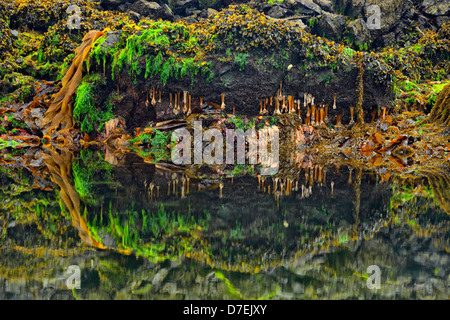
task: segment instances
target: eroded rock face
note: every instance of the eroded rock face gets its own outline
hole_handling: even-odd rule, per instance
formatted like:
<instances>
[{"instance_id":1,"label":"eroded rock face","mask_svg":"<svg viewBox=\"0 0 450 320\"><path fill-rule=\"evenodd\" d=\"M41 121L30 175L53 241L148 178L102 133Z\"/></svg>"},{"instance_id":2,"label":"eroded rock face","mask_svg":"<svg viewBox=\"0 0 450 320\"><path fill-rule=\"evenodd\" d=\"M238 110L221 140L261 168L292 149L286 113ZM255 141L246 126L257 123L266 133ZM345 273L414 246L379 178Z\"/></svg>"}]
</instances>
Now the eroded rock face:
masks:
<instances>
[{"instance_id":1,"label":"eroded rock face","mask_svg":"<svg viewBox=\"0 0 450 320\"><path fill-rule=\"evenodd\" d=\"M441 16L448 15L450 12L450 1L448 0L424 0L421 5L422 11L428 14L437 16Z\"/></svg>"},{"instance_id":2,"label":"eroded rock face","mask_svg":"<svg viewBox=\"0 0 450 320\"><path fill-rule=\"evenodd\" d=\"M127 74L127 69L123 70L118 78L121 103L117 105L115 113L125 119L128 128L144 127L151 121L159 121L177 118L182 118L181 114L175 115L169 104L169 93L188 91L192 98L192 106L198 106L200 97L206 102L220 104L221 94L225 93L225 113L231 113L234 109L237 114L255 115L259 114L259 101L265 98L274 97L282 82L284 96L292 95L297 99L303 100L304 93L309 93L313 95L317 104L326 104L330 106L329 113L332 120L338 114L343 114L343 121L349 122L348 106L357 104L357 82L358 68L351 65L334 70L328 66L314 67L310 69L301 68L307 61L294 55L285 63L292 66L290 70L278 68L271 69L266 65L258 64L257 58L249 58L248 63L242 72L237 65L213 59L212 65L216 76L209 84L201 77L197 77L193 83L188 79L183 80L169 79L164 87L159 84L158 79L151 79L137 78L136 82L131 81ZM377 71L369 69L369 64L365 63L366 70L364 74L364 107L369 117L369 108L381 106L391 106L393 95L392 90L387 82L377 82ZM155 86L157 92L162 91L162 102L155 105L148 104L152 94L151 89ZM106 86L100 96L109 96L115 86ZM337 110L331 110L334 94L337 94ZM275 110L271 107L269 113Z\"/></svg>"},{"instance_id":3,"label":"eroded rock face","mask_svg":"<svg viewBox=\"0 0 450 320\"><path fill-rule=\"evenodd\" d=\"M330 112L331 117L338 113L348 114L348 106L357 104L357 77L359 70L355 63L353 50L336 45L332 42L309 34L292 22L275 20L257 16L246 17L230 11L228 15L223 13L210 19L227 30L229 23L235 23L235 19L223 20L223 15L228 18L231 13L242 23L233 33L235 44L247 48L244 53L227 47L228 38L221 30L213 29L219 47L213 51L204 53L203 60L198 62L196 75L184 71L177 74L168 60L163 60L169 73L163 83L159 74L145 68L150 68L146 63L148 56L154 55L154 49L146 49L142 47L143 56L133 56L133 61L125 60L120 70L116 68L114 77L107 76L109 83L99 89L98 105L103 105L105 101L114 91L122 97L114 113L124 118L128 128L144 127L149 121L159 121L182 117L181 113L176 116L170 106L169 95L186 91L192 96L192 107L198 106L199 101L221 104L221 95L225 94L225 112L230 113L234 110L237 114L254 115L260 114L259 100L275 96L281 85L283 95L302 100L305 93L313 95L317 104L333 104L334 94L338 94L337 108ZM391 106L393 95L387 65L370 54L365 54L364 71L364 108ZM245 36L247 20L257 22L262 20L273 25L273 29L268 33L262 30L255 31L249 36ZM109 32L102 46L114 47L121 37L119 32ZM156 105L148 102L152 100L153 87L157 93L162 92L162 101ZM278 45L264 47L252 41L269 42L271 37L276 39ZM147 42L138 42L142 30L133 39L133 46L148 46ZM91 70L105 74L103 67L97 69L94 62ZM184 60L172 60L182 64L191 62ZM167 46L173 50L178 50L168 41ZM205 73L201 66L209 66ZM121 43L119 50L126 50ZM133 71L141 68L140 74ZM274 113L274 105L269 113ZM107 68L106 75L111 75ZM196 34L197 39L203 35ZM290 40L291 46L286 45Z\"/></svg>"}]
</instances>

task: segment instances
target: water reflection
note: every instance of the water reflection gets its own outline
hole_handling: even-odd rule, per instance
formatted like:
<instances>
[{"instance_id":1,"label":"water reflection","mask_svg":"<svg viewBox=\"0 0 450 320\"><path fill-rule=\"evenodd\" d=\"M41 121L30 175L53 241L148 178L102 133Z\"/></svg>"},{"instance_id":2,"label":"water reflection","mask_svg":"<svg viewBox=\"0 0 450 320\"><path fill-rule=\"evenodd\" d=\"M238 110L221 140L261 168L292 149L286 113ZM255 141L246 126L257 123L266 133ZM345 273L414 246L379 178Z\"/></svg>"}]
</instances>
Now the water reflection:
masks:
<instances>
[{"instance_id":1,"label":"water reflection","mask_svg":"<svg viewBox=\"0 0 450 320\"><path fill-rule=\"evenodd\" d=\"M122 298L180 299L265 298L279 299L318 298L448 298L449 167L433 167L410 174L368 170L343 162L320 161L307 154L296 152L281 160L280 169L276 177L260 176L257 166L244 165L210 166L178 166L168 163L148 164L137 153L117 154L92 148L75 155L67 151L35 149L23 150L1 158L1 224L0 295L3 299L14 298L40 299L49 298L117 299ZM65 269L74 263L82 268L82 289L72 292L65 287ZM366 288L367 266L377 264L382 270L382 288L376 291Z\"/></svg>"}]
</instances>

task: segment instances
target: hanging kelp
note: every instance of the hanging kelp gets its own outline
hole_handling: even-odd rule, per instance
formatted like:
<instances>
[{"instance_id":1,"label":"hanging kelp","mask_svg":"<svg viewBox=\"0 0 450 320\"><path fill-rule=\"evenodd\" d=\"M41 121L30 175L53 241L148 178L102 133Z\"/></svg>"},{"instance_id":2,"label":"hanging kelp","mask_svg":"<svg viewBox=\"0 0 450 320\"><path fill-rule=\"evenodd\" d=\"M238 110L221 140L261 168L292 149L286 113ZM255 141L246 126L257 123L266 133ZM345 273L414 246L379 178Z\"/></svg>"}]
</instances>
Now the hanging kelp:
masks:
<instances>
[{"instance_id":1,"label":"hanging kelp","mask_svg":"<svg viewBox=\"0 0 450 320\"><path fill-rule=\"evenodd\" d=\"M356 55L356 62L358 69L357 84L357 102L356 107L357 125L360 125L364 123L363 101L363 90L364 84L363 82L364 68L363 64L364 60L364 56L362 52L357 52Z\"/></svg>"},{"instance_id":2,"label":"hanging kelp","mask_svg":"<svg viewBox=\"0 0 450 320\"><path fill-rule=\"evenodd\" d=\"M53 150L49 150L49 154L43 152L42 157L52 177L52 181L60 187L60 195L61 199L67 208L71 216L73 226L78 229L80 237L84 242L97 248L103 249L104 247L101 243L94 239L91 235L84 219L81 215L80 208L80 198L69 177L70 172L72 172L73 154L69 152L62 151L61 154Z\"/></svg>"},{"instance_id":3,"label":"hanging kelp","mask_svg":"<svg viewBox=\"0 0 450 320\"><path fill-rule=\"evenodd\" d=\"M447 167L440 168L436 166L431 172L427 172L427 179L430 187L433 192L433 196L436 201L439 205L439 207L443 209L446 213L450 215L450 175Z\"/></svg>"},{"instance_id":4,"label":"hanging kelp","mask_svg":"<svg viewBox=\"0 0 450 320\"><path fill-rule=\"evenodd\" d=\"M442 126L445 128L450 128L450 85L446 85L436 98L436 102L429 115L427 119L427 122Z\"/></svg>"},{"instance_id":5,"label":"hanging kelp","mask_svg":"<svg viewBox=\"0 0 450 320\"><path fill-rule=\"evenodd\" d=\"M59 92L54 97L46 113L42 125L47 126L46 133L50 134L59 129L66 129L74 126L73 111L71 100L73 95L76 91L81 81L82 77L83 62L89 57L89 54L93 44L96 40L104 34L104 32L94 30L87 33L84 37L81 44L75 51L76 55L70 67L61 81L62 86Z\"/></svg>"}]
</instances>

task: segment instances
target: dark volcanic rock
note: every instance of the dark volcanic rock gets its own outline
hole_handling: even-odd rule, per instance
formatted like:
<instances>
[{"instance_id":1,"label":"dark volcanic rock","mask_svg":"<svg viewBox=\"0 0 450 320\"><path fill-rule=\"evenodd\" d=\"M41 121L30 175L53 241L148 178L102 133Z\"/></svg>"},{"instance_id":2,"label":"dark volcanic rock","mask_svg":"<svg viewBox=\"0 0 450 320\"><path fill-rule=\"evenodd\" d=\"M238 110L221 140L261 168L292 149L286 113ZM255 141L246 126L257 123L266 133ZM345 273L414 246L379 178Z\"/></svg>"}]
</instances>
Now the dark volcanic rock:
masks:
<instances>
[{"instance_id":1,"label":"dark volcanic rock","mask_svg":"<svg viewBox=\"0 0 450 320\"><path fill-rule=\"evenodd\" d=\"M315 3L311 0L297 0L297 2L301 4L303 8L304 8L313 12L320 14L322 13L322 10L320 6Z\"/></svg>"},{"instance_id":2,"label":"dark volcanic rock","mask_svg":"<svg viewBox=\"0 0 450 320\"><path fill-rule=\"evenodd\" d=\"M287 9L279 5L275 5L269 10L268 15L274 18L283 18L286 14L288 11Z\"/></svg>"},{"instance_id":3,"label":"dark volcanic rock","mask_svg":"<svg viewBox=\"0 0 450 320\"><path fill-rule=\"evenodd\" d=\"M129 5L135 1L136 0L101 0L100 3L101 7L107 10L118 10L119 8L119 6L124 5L124 4Z\"/></svg>"},{"instance_id":4,"label":"dark volcanic rock","mask_svg":"<svg viewBox=\"0 0 450 320\"><path fill-rule=\"evenodd\" d=\"M255 115L259 113L259 100L275 96L282 82L282 95L291 96L302 101L305 93L313 95L317 104L325 104L332 105L334 94L338 94L337 103L337 110L330 111L331 117L337 113L349 114L348 107L357 103L357 77L359 70L355 62L355 51L336 44L320 37L312 36L292 22L274 19L264 18L253 12L252 21L264 21L260 27L265 29L267 24L273 25L273 31L268 34L255 29L250 37L239 37L240 33L248 32L246 28L233 31L235 43L247 50L228 48L229 36L222 30L212 29L219 47L213 51L207 52L201 60L193 62L193 55L188 51L172 60L166 58L156 66L156 56L152 66L148 58L157 55L152 44L138 34L133 35L126 42L121 39L118 50L132 50L139 46L142 57L132 53L133 59L122 59L118 64L120 68L115 67L114 76L108 79L109 83L98 89L98 104L102 106L109 96L119 94L121 99L115 105L114 113L126 119L126 126L131 129L144 126L150 121L158 121L174 118L181 118L182 114L174 115L169 105L169 93L181 93L186 90L192 97L192 107L198 106L201 96L205 103L221 104L221 95L225 94L225 112L230 113L234 107L237 114ZM391 106L393 95L391 85L390 67L382 60L376 60L376 56L365 53L364 58L364 92L363 97L364 108ZM223 21L230 15L223 12L212 18L211 22L227 23L235 28L237 19L244 26L248 17L240 12L228 11L234 15L234 19ZM120 39L119 33L109 32L103 46L114 46ZM157 104L151 104L153 87L157 92L162 91L162 101ZM104 70L102 65L96 66L93 61L92 72L100 72L107 75L112 73ZM277 39L273 46L263 46L257 43L269 42L271 36ZM180 47L180 43L168 45L173 51ZM189 41L203 37L201 33L196 33ZM209 44L195 40L199 47ZM159 5L151 5L157 11ZM355 31L356 36L361 35ZM274 111L272 106L270 114Z\"/></svg>"},{"instance_id":5,"label":"dark volcanic rock","mask_svg":"<svg viewBox=\"0 0 450 320\"><path fill-rule=\"evenodd\" d=\"M319 19L317 28L319 29L318 34L325 34L331 38L336 39L342 36L345 25L345 17L341 15L327 12L323 12Z\"/></svg>"},{"instance_id":6,"label":"dark volcanic rock","mask_svg":"<svg viewBox=\"0 0 450 320\"><path fill-rule=\"evenodd\" d=\"M366 22L362 19L360 18L355 20L348 23L347 28L348 33L349 33L355 42L356 44L363 45L371 40L371 35L370 31L367 26Z\"/></svg>"},{"instance_id":7,"label":"dark volcanic rock","mask_svg":"<svg viewBox=\"0 0 450 320\"><path fill-rule=\"evenodd\" d=\"M323 10L330 11L330 12L334 11L334 1L326 0L316 0L316 2Z\"/></svg>"},{"instance_id":8,"label":"dark volcanic rock","mask_svg":"<svg viewBox=\"0 0 450 320\"><path fill-rule=\"evenodd\" d=\"M182 17L187 15L187 9L191 8L196 9L200 8L199 7L199 1L197 0L176 0L172 2L171 7L175 15L178 15Z\"/></svg>"},{"instance_id":9,"label":"dark volcanic rock","mask_svg":"<svg viewBox=\"0 0 450 320\"><path fill-rule=\"evenodd\" d=\"M305 61L294 56L285 65L293 64L290 70L259 65L256 58L249 61L243 72L237 66L217 60L213 60L213 67L216 75L211 83L207 83L203 77L197 77L193 83L188 79L181 80L169 79L164 87L160 86L158 78L138 78L135 83L128 78L126 68L121 72L122 76L117 80L120 84L120 92L123 98L115 113L125 118L127 123L127 127L131 129L144 126L150 121L158 121L181 117L181 115L175 116L169 106L169 92L173 93L187 91L192 97L192 107L198 106L199 96L205 101L220 104L221 94L225 92L225 112L231 113L234 106L237 114L258 115L260 99L274 96L282 83L284 95L292 95L303 102L303 93L309 93L313 95L317 104L326 104L330 106L329 113L332 120L339 113L344 114L343 121L348 121L348 107L357 103L357 83L358 67L349 65L335 70L328 66L316 67L308 70L301 68ZM377 74L366 65L366 70L364 74L364 107L367 111L371 107L388 106L392 103L393 94L387 82L377 82ZM147 97L150 93L153 86L162 91L163 95L162 103L155 106L145 104ZM338 94L336 111L331 109L334 94ZM273 106L269 112L273 113Z\"/></svg>"},{"instance_id":10,"label":"dark volcanic rock","mask_svg":"<svg viewBox=\"0 0 450 320\"><path fill-rule=\"evenodd\" d=\"M144 0L139 0L130 5L130 10L137 12L142 15L150 18L155 20L160 19L172 21L175 20L171 9L165 4L159 4L156 2L152 2Z\"/></svg>"}]
</instances>

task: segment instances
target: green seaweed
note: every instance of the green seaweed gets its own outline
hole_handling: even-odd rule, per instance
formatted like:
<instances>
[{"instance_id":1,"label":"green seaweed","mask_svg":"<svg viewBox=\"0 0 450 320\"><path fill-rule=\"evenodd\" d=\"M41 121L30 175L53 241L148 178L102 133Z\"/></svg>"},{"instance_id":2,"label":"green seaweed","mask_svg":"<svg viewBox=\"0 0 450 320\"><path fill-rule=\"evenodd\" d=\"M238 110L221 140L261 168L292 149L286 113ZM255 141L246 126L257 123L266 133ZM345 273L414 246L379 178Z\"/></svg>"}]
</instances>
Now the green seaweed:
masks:
<instances>
[{"instance_id":1,"label":"green seaweed","mask_svg":"<svg viewBox=\"0 0 450 320\"><path fill-rule=\"evenodd\" d=\"M78 86L75 99L73 114L75 121L83 132L90 133L94 131L94 130L99 131L103 128L105 122L106 122L114 117L112 104L107 101L103 108L96 107L95 95L96 93L96 86L100 84L101 80L101 76L98 74L93 74L85 77L80 85Z\"/></svg>"}]
</instances>

